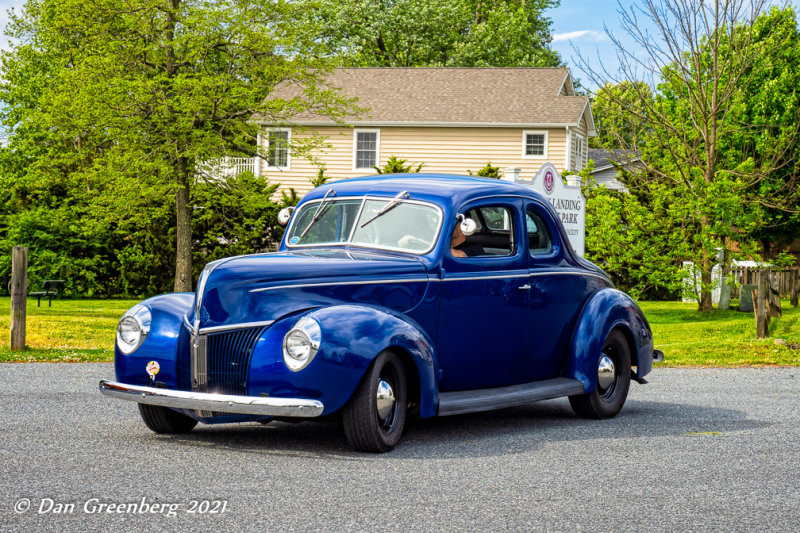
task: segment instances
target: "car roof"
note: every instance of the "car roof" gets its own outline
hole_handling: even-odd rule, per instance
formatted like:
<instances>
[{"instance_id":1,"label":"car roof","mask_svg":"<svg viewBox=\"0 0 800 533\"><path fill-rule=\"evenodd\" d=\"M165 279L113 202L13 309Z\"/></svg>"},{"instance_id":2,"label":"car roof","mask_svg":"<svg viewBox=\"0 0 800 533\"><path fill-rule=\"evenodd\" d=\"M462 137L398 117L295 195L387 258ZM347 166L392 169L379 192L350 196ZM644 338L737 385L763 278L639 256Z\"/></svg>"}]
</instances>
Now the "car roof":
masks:
<instances>
[{"instance_id":1,"label":"car roof","mask_svg":"<svg viewBox=\"0 0 800 533\"><path fill-rule=\"evenodd\" d=\"M327 183L313 190L304 197L304 201L322 198L332 188L338 197L345 196L359 196L363 195L393 197L400 192L407 191L410 199L430 201L447 206L487 196L521 196L543 200L543 198L529 186L501 180L471 176L425 173L409 173L405 174L387 174L354 178Z\"/></svg>"}]
</instances>

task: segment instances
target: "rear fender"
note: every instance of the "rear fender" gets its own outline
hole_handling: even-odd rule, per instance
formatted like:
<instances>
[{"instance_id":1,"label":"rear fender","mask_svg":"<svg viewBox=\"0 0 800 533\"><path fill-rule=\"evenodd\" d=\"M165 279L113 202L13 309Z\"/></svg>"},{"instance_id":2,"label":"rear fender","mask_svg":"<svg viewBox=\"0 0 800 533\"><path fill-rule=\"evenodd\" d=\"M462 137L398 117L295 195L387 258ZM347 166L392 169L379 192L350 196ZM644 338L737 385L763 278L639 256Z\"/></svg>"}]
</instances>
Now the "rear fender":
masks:
<instances>
[{"instance_id":1,"label":"rear fender","mask_svg":"<svg viewBox=\"0 0 800 533\"><path fill-rule=\"evenodd\" d=\"M607 288L593 294L583 308L572 338L568 357L562 375L565 377L580 380L584 385L584 392L589 393L595 391L597 380L597 367L604 342L613 329L618 328L625 334L631 349L631 365L637 367L635 377L642 378L651 371L653 362L653 339L650 327L639 306L626 294L618 290Z\"/></svg>"}]
</instances>

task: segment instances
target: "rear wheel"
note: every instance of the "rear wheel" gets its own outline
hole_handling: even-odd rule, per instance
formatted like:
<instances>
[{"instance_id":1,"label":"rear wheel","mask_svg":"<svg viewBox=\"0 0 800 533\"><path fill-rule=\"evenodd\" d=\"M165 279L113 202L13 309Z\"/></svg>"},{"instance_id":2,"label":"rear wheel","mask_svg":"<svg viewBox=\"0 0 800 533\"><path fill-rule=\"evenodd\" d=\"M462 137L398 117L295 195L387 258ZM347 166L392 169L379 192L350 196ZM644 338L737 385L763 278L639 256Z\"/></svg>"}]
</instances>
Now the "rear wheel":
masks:
<instances>
[{"instance_id":1,"label":"rear wheel","mask_svg":"<svg viewBox=\"0 0 800 533\"><path fill-rule=\"evenodd\" d=\"M345 435L350 446L355 450L367 452L386 452L392 449L402 436L406 416L407 402L407 385L403 365L398 356L389 350L380 353L370 367L350 400L345 406L342 413Z\"/></svg>"},{"instance_id":2,"label":"rear wheel","mask_svg":"<svg viewBox=\"0 0 800 533\"><path fill-rule=\"evenodd\" d=\"M138 403L138 405L141 417L148 428L156 433L169 434L185 433L190 431L198 424L197 420L165 407Z\"/></svg>"},{"instance_id":3,"label":"rear wheel","mask_svg":"<svg viewBox=\"0 0 800 533\"><path fill-rule=\"evenodd\" d=\"M618 330L612 330L605 342L597 366L597 386L593 392L581 395L570 396L569 401L575 413L580 417L597 419L614 417L621 409L625 402L629 390L631 367L630 349L624 334Z\"/></svg>"}]
</instances>

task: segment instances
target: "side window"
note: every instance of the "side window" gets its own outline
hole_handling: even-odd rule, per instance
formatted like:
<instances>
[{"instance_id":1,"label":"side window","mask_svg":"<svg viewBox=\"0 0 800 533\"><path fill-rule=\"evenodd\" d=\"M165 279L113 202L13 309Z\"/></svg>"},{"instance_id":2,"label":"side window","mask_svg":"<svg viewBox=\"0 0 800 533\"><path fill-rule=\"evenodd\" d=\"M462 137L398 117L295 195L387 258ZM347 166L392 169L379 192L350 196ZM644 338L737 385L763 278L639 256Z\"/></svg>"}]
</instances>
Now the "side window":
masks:
<instances>
[{"instance_id":1,"label":"side window","mask_svg":"<svg viewBox=\"0 0 800 533\"><path fill-rule=\"evenodd\" d=\"M526 215L527 236L528 240L530 255L548 254L553 250L552 240L546 225L540 216L531 210L527 210Z\"/></svg>"},{"instance_id":2,"label":"side window","mask_svg":"<svg viewBox=\"0 0 800 533\"><path fill-rule=\"evenodd\" d=\"M512 213L508 208L497 206L485 206L468 211L467 216L475 221L477 229L474 234L466 236L461 232L459 223L456 225L451 242L451 252L456 257L476 257L509 256L515 252Z\"/></svg>"}]
</instances>

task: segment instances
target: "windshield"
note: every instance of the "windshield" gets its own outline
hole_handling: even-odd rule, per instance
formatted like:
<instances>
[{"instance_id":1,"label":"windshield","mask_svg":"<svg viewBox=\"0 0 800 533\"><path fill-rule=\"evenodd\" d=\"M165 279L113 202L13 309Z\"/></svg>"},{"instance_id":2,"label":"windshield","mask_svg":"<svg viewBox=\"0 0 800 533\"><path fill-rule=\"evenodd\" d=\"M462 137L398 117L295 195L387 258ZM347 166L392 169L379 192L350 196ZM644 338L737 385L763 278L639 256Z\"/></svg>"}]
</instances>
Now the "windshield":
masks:
<instances>
[{"instance_id":1,"label":"windshield","mask_svg":"<svg viewBox=\"0 0 800 533\"><path fill-rule=\"evenodd\" d=\"M429 204L407 200L367 198L346 198L338 199L328 198L317 215L317 220L311 224L321 201L314 201L303 205L293 219L286 242L289 247L322 245L353 244L376 248L406 251L414 253L425 253L433 247L442 222L441 210ZM393 208L380 212L392 202L396 202Z\"/></svg>"}]
</instances>

